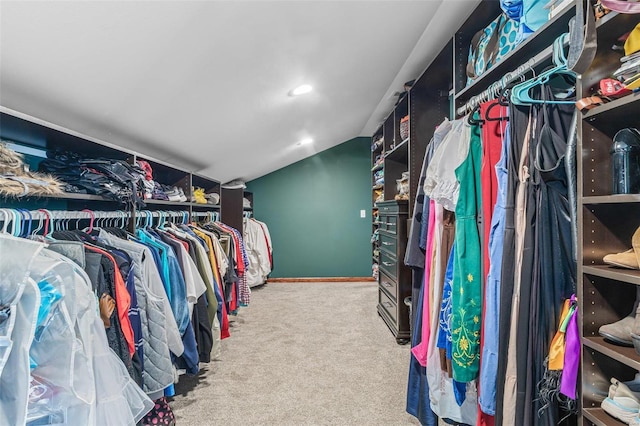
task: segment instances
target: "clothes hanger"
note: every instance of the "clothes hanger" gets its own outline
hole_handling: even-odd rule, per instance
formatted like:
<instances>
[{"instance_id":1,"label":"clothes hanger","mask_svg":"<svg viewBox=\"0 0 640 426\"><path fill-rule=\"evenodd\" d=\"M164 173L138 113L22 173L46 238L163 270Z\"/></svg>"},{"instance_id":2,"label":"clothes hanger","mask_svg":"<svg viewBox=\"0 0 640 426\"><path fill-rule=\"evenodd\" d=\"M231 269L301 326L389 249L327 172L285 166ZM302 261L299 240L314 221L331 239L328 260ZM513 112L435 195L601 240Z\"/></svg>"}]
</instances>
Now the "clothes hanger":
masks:
<instances>
[{"instance_id":1,"label":"clothes hanger","mask_svg":"<svg viewBox=\"0 0 640 426\"><path fill-rule=\"evenodd\" d=\"M38 227L34 230L32 231L31 236L34 236L38 234L43 227L44 221L41 219L43 218L38 217L37 219L36 217Z\"/></svg>"},{"instance_id":2,"label":"clothes hanger","mask_svg":"<svg viewBox=\"0 0 640 426\"><path fill-rule=\"evenodd\" d=\"M477 120L473 117L477 112L479 117L480 117L480 106L479 103L467 117L467 124L472 125L480 125L480 126L484 124L484 120L481 119Z\"/></svg>"},{"instance_id":3,"label":"clothes hanger","mask_svg":"<svg viewBox=\"0 0 640 426\"><path fill-rule=\"evenodd\" d=\"M574 90L571 90L567 93L573 93L574 91L576 75L573 71L555 68L541 74L537 80L532 82L527 82L513 88L511 96L512 103L519 105L542 104L542 103L551 104L575 104L575 101L550 100L536 99L531 97L531 89L549 84L552 79L560 78L565 85L569 81L565 79L568 77L573 79L572 84L567 85Z\"/></svg>"},{"instance_id":4,"label":"clothes hanger","mask_svg":"<svg viewBox=\"0 0 640 426\"><path fill-rule=\"evenodd\" d=\"M2 214L2 227L0 230L0 234L7 234L7 229L9 218L8 214L6 210L7 209L0 209L0 214Z\"/></svg>"},{"instance_id":5,"label":"clothes hanger","mask_svg":"<svg viewBox=\"0 0 640 426\"><path fill-rule=\"evenodd\" d=\"M149 228L152 222L151 211L147 210L143 210L145 221L143 229Z\"/></svg>"},{"instance_id":6,"label":"clothes hanger","mask_svg":"<svg viewBox=\"0 0 640 426\"><path fill-rule=\"evenodd\" d=\"M27 229L27 216L31 217L30 211L20 208L15 210L19 216L19 237L24 238L28 237L30 233L31 229L30 223L29 221L29 226Z\"/></svg>"},{"instance_id":7,"label":"clothes hanger","mask_svg":"<svg viewBox=\"0 0 640 426\"><path fill-rule=\"evenodd\" d=\"M14 219L13 224L12 232L13 236L18 237L20 237L22 233L22 215L20 211L16 209L12 209Z\"/></svg>"},{"instance_id":8,"label":"clothes hanger","mask_svg":"<svg viewBox=\"0 0 640 426\"><path fill-rule=\"evenodd\" d=\"M49 232L49 225L51 218L51 213L49 210L45 209L40 209L37 211L43 212L45 216L44 231L43 237L47 239Z\"/></svg>"},{"instance_id":9,"label":"clothes hanger","mask_svg":"<svg viewBox=\"0 0 640 426\"><path fill-rule=\"evenodd\" d=\"M501 89L498 95L496 96L497 102L490 105L485 112L484 117L485 121L508 121L510 117L506 116L502 116L494 118L490 117L490 112L497 106L509 107L509 94L512 88L507 85Z\"/></svg>"},{"instance_id":10,"label":"clothes hanger","mask_svg":"<svg viewBox=\"0 0 640 426\"><path fill-rule=\"evenodd\" d=\"M94 228L94 224L95 216L94 212L88 209L83 209L82 212L88 212L90 216L90 222L88 230L85 229L85 232L90 235Z\"/></svg>"},{"instance_id":11,"label":"clothes hanger","mask_svg":"<svg viewBox=\"0 0 640 426\"><path fill-rule=\"evenodd\" d=\"M121 228L125 230L128 224L128 223L127 219L129 218L127 214L123 211L120 211L122 215L122 219Z\"/></svg>"},{"instance_id":12,"label":"clothes hanger","mask_svg":"<svg viewBox=\"0 0 640 426\"><path fill-rule=\"evenodd\" d=\"M102 216L99 212L94 212L95 217L94 220L94 228L97 229L104 227L106 223L107 219L107 218Z\"/></svg>"},{"instance_id":13,"label":"clothes hanger","mask_svg":"<svg viewBox=\"0 0 640 426\"><path fill-rule=\"evenodd\" d=\"M564 42L568 34L563 34L554 40L553 51L553 67L543 72L538 76L514 86L511 92L511 102L516 105L526 105L546 103L549 104L574 104L576 101L552 101L532 98L530 94L531 89L547 84L553 78L561 77L563 79L570 76L575 82L576 76L574 72L567 69L567 58L564 49Z\"/></svg>"},{"instance_id":14,"label":"clothes hanger","mask_svg":"<svg viewBox=\"0 0 640 426\"><path fill-rule=\"evenodd\" d=\"M12 235L12 232L9 232L9 226L11 223L14 217L13 213L12 213L11 209L6 208L2 208L1 210L0 208L0 212L2 215L2 222L3 222L1 230L0 228L0 233L5 234Z\"/></svg>"}]
</instances>

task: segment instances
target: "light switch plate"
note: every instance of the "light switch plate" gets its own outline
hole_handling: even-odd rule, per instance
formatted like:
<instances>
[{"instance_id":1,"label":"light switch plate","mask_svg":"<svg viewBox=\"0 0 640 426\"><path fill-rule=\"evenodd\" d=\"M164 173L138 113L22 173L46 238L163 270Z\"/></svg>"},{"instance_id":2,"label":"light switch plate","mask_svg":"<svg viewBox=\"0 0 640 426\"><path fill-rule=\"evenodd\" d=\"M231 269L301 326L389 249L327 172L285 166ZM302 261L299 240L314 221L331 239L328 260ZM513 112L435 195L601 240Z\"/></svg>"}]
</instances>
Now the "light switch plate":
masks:
<instances>
[{"instance_id":1,"label":"light switch plate","mask_svg":"<svg viewBox=\"0 0 640 426\"><path fill-rule=\"evenodd\" d=\"M365 218L366 216L366 211L364 210L360 210L360 216L361 218Z\"/></svg>"}]
</instances>

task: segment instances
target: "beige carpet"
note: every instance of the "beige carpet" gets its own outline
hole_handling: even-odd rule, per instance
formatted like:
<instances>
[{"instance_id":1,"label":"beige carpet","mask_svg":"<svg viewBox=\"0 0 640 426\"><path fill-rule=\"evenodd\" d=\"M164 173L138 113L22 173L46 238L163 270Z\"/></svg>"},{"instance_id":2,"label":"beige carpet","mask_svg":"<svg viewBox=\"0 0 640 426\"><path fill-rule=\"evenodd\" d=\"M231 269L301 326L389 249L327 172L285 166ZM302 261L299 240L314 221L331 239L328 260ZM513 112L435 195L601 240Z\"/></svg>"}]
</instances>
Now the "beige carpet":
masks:
<instances>
[{"instance_id":1,"label":"beige carpet","mask_svg":"<svg viewBox=\"0 0 640 426\"><path fill-rule=\"evenodd\" d=\"M194 378L182 377L176 388L178 394L171 403L177 419L177 426L206 425L413 425L420 424L404 411L410 346L399 346L376 311L377 295L376 283L365 283L271 283L253 291L251 305L241 310L231 331L233 336L223 341L221 360L203 365L200 375Z\"/></svg>"}]
</instances>

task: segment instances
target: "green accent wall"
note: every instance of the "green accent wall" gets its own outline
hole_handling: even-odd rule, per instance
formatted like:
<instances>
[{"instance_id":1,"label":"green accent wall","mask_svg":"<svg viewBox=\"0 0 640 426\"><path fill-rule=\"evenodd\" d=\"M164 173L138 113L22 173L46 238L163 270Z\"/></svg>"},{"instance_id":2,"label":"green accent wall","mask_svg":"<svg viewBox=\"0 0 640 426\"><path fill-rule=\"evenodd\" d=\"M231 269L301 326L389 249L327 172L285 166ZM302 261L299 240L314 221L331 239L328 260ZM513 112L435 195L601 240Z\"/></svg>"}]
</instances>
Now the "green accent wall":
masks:
<instances>
[{"instance_id":1,"label":"green accent wall","mask_svg":"<svg viewBox=\"0 0 640 426\"><path fill-rule=\"evenodd\" d=\"M254 216L268 225L272 239L274 251L274 269L271 276L275 278L308 277L366 277L371 275L371 195L370 149L371 139L367 137L358 137L247 183L248 190L253 192ZM365 218L360 217L360 210L365 210Z\"/></svg>"}]
</instances>

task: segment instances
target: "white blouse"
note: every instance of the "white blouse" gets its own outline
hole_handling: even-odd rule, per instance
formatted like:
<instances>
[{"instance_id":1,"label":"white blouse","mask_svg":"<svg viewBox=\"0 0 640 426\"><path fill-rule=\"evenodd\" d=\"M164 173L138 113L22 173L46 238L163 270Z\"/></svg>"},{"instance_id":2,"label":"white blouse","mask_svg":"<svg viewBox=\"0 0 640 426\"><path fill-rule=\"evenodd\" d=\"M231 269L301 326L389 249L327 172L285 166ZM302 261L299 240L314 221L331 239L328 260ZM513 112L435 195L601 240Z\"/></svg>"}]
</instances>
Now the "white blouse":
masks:
<instances>
[{"instance_id":1,"label":"white blouse","mask_svg":"<svg viewBox=\"0 0 640 426\"><path fill-rule=\"evenodd\" d=\"M431 199L440 204L446 209L451 211L455 211L456 206L459 194L459 183L456 178L455 171L462 163L468 155L470 143L470 126L467 122L467 117L462 118L451 122L451 128L448 132L435 152L427 170L424 186L425 194ZM436 131L437 134L441 129L442 125ZM442 131L446 131L445 127Z\"/></svg>"}]
</instances>

